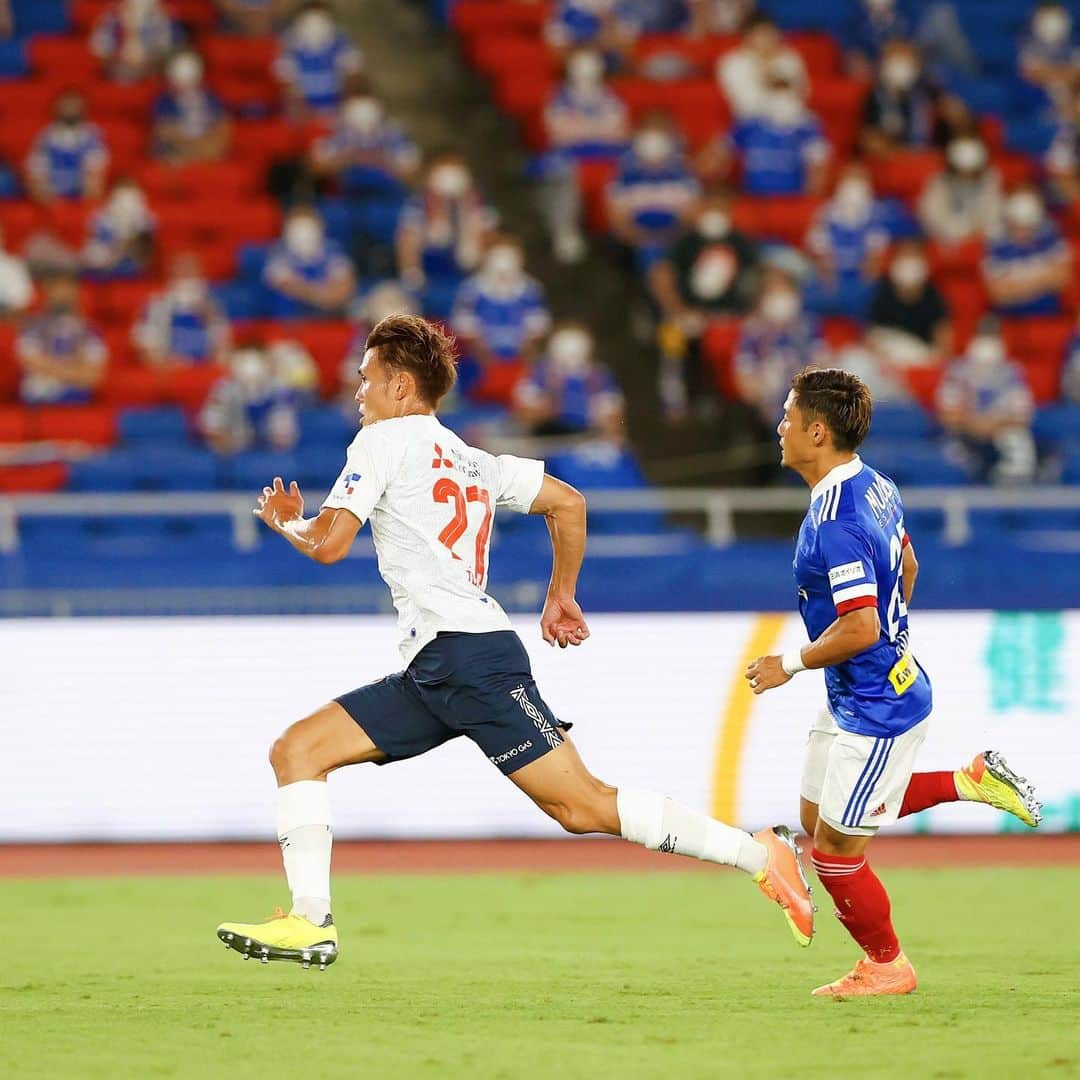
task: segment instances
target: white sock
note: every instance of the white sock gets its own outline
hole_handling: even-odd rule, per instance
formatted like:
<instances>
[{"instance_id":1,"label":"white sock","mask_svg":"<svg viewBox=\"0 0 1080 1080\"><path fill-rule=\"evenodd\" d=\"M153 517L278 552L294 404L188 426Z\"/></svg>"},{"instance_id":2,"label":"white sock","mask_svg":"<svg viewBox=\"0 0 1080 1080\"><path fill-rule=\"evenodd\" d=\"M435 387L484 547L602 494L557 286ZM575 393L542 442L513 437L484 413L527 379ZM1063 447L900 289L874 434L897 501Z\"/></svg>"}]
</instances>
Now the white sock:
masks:
<instances>
[{"instance_id":1,"label":"white sock","mask_svg":"<svg viewBox=\"0 0 1080 1080\"><path fill-rule=\"evenodd\" d=\"M618 788L617 807L623 838L653 850L695 857L703 860L736 867L754 876L766 867L768 855L765 846L746 833L688 808L660 794L639 789Z\"/></svg>"},{"instance_id":2,"label":"white sock","mask_svg":"<svg viewBox=\"0 0 1080 1080\"><path fill-rule=\"evenodd\" d=\"M332 816L327 783L323 781L298 781L278 789L277 831L287 878L292 895L292 912L320 926L331 912L330 872L332 841Z\"/></svg>"}]
</instances>

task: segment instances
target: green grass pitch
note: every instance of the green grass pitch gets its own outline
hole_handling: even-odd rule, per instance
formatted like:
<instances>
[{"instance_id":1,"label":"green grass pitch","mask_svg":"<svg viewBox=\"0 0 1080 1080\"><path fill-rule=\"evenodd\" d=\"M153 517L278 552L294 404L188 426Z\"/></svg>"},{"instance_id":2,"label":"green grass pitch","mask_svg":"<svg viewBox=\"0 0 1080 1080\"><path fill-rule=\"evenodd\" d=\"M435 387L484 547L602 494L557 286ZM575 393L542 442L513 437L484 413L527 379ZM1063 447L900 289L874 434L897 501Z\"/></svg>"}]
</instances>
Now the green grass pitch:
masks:
<instances>
[{"instance_id":1,"label":"green grass pitch","mask_svg":"<svg viewBox=\"0 0 1080 1080\"><path fill-rule=\"evenodd\" d=\"M262 917L284 898L275 878L214 878L3 881L0 886L9 923L0 978L0 1076L15 1078L139 1080L146 1078L445 1078L978 1077L1080 1077L1080 952L1077 923L1080 869L895 871L884 874L893 896L896 925L922 980L910 998L839 1002L810 999L809 989L844 972L857 953L826 909L813 947L796 949L782 921L746 880L731 872L644 875L340 876L334 884L343 955L325 974L284 964L261 965L222 948L213 932L218 920Z\"/></svg>"}]
</instances>

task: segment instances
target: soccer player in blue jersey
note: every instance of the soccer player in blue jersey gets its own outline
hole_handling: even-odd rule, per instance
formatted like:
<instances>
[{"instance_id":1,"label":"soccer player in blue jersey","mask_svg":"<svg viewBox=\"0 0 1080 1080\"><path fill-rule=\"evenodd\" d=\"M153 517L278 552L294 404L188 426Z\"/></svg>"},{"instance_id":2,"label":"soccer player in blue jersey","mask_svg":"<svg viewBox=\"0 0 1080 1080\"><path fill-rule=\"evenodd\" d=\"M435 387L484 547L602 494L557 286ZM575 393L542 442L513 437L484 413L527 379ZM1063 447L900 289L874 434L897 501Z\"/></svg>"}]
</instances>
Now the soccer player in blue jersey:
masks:
<instances>
[{"instance_id":1,"label":"soccer player in blue jersey","mask_svg":"<svg viewBox=\"0 0 1080 1080\"><path fill-rule=\"evenodd\" d=\"M904 994L916 989L916 975L893 930L889 895L866 861L866 849L879 828L906 814L944 801L976 800L1010 812L1034 827L1041 811L1030 786L1006 767L1000 755L990 750L956 773L911 774L916 754L925 737L933 699L930 679L908 648L908 609L917 563L904 527L903 505L895 483L863 463L855 452L869 431L872 407L869 390L855 375L836 369L805 369L794 378L778 428L783 464L799 473L811 489L811 504L798 536L794 564L800 609L810 642L786 655L757 658L745 674L756 695L781 685L806 669L824 669L828 704L811 731L802 786L801 820L814 842L813 864L836 905L838 917L866 954L849 974L812 992L824 996Z\"/></svg>"}]
</instances>

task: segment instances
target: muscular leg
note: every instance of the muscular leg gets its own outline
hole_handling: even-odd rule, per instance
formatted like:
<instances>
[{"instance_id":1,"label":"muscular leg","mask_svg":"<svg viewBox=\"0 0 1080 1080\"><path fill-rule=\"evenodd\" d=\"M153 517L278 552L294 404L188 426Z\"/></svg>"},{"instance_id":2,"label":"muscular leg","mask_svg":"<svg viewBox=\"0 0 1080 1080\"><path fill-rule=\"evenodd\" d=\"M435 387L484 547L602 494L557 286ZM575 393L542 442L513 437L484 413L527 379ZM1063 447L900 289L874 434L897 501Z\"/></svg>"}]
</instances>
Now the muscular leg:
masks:
<instances>
[{"instance_id":1,"label":"muscular leg","mask_svg":"<svg viewBox=\"0 0 1080 1080\"><path fill-rule=\"evenodd\" d=\"M336 703L331 703L289 727L274 743L270 752L270 761L278 783L277 831L287 878L293 898L292 912L321 926L330 914L330 871L332 840L332 816L326 780L329 773L342 766L380 760L384 757L361 727Z\"/></svg>"},{"instance_id":2,"label":"muscular leg","mask_svg":"<svg viewBox=\"0 0 1080 1080\"><path fill-rule=\"evenodd\" d=\"M694 856L708 861L735 866L753 875L763 870L769 858L765 846L751 836L652 792L628 788L616 789L593 776L584 765L573 743L567 739L562 745L511 774L509 778L545 812L571 833L605 833L622 837L656 851Z\"/></svg>"}]
</instances>

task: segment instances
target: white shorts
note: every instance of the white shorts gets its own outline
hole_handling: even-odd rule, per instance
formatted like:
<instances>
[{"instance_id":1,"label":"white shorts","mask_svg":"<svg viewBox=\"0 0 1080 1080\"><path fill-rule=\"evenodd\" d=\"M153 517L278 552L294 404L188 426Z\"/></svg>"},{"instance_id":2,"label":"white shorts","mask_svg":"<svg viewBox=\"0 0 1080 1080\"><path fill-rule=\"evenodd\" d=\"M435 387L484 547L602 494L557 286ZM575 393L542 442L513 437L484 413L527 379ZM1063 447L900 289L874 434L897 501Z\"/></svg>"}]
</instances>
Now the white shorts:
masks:
<instances>
[{"instance_id":1,"label":"white shorts","mask_svg":"<svg viewBox=\"0 0 1080 1080\"><path fill-rule=\"evenodd\" d=\"M820 818L838 832L851 835L872 835L881 827L895 823L911 777L917 753L926 736L927 718L899 736L879 738L844 732L838 726L826 706L814 723L809 734L801 788L802 798L818 805Z\"/></svg>"}]
</instances>

